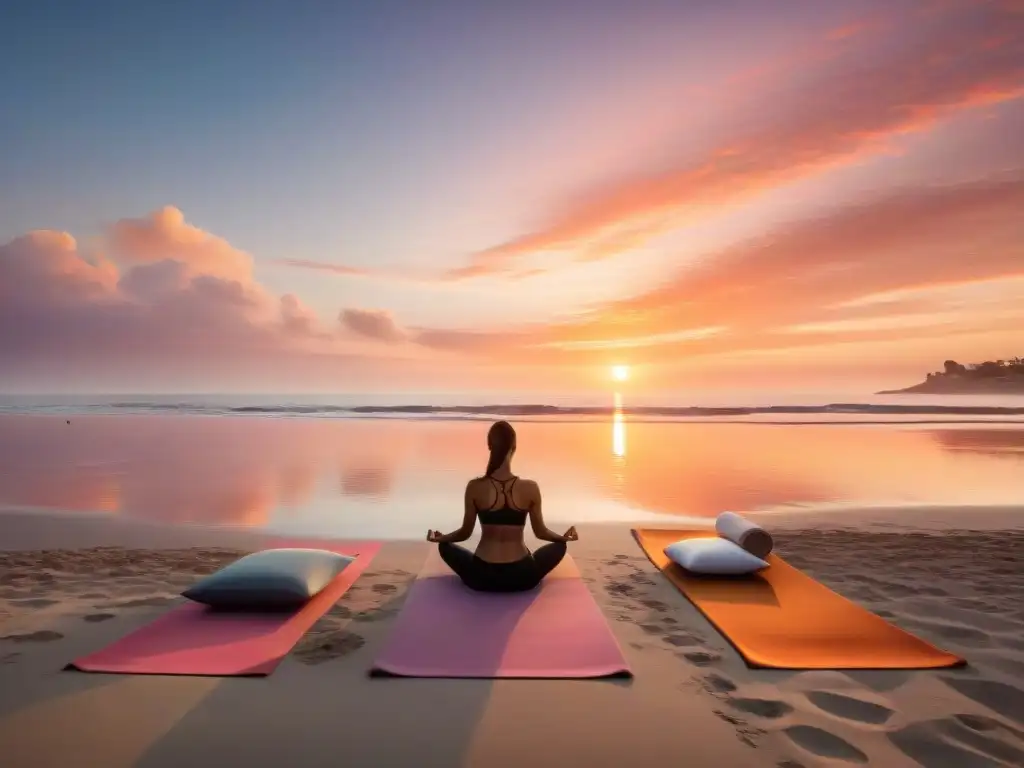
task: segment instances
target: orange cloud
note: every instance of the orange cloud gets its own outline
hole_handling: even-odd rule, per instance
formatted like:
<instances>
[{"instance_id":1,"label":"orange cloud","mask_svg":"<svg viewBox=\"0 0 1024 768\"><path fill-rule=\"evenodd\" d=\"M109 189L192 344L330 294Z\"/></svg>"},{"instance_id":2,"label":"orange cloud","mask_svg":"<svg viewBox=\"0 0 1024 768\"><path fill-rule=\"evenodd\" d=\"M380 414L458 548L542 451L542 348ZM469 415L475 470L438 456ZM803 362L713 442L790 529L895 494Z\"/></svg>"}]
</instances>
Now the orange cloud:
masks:
<instances>
[{"instance_id":1,"label":"orange cloud","mask_svg":"<svg viewBox=\"0 0 1024 768\"><path fill-rule=\"evenodd\" d=\"M231 280L248 280L251 275L252 262L248 254L235 248L225 240L187 223L182 212L173 206L167 206L142 218L123 219L108 227L107 241L119 260L128 265L155 263L170 260L185 265L190 273L210 275Z\"/></svg>"},{"instance_id":2,"label":"orange cloud","mask_svg":"<svg viewBox=\"0 0 1024 768\"><path fill-rule=\"evenodd\" d=\"M804 82L803 90L777 95L758 121L764 127L724 137L718 147L699 158L687 158L657 174L642 175L583 199L552 217L547 226L474 255L467 264L446 273L451 280L514 271L519 258L531 253L564 250L609 256L682 222L682 216L709 206L721 206L748 199L777 186L877 152L893 137L927 130L944 117L965 110L1019 98L1024 94L1024 33L992 39L992 29L1020 29L1020 19L1008 5L954 5L941 14L892 27L873 47L852 46L826 66L815 68L813 80L807 71L792 72L789 87ZM615 247L616 231L627 223L659 216L662 223Z\"/></svg>"},{"instance_id":3,"label":"orange cloud","mask_svg":"<svg viewBox=\"0 0 1024 768\"><path fill-rule=\"evenodd\" d=\"M1024 321L1024 313L1014 301L1024 300L1024 281L1012 282L1017 288L986 304L979 292L970 301L956 300L948 291L1024 276L1020 213L1024 208L1024 174L953 186L905 190L834 211L831 215L797 222L756 239L713 254L667 278L656 290L598 307L580 321L550 327L487 331L414 329L416 342L486 357L537 363L592 363L626 351L633 362L656 362L668 355L692 356L784 348L852 340L875 341L997 328Z\"/></svg>"}]
</instances>

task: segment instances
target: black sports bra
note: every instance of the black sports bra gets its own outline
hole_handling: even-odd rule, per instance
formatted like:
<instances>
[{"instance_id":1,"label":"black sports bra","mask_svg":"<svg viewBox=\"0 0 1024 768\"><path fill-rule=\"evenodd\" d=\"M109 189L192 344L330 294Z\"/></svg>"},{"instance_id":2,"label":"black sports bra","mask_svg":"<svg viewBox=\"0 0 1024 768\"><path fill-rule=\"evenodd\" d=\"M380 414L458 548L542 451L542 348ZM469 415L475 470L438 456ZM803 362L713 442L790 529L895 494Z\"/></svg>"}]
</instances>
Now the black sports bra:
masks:
<instances>
[{"instance_id":1,"label":"black sports bra","mask_svg":"<svg viewBox=\"0 0 1024 768\"><path fill-rule=\"evenodd\" d=\"M503 482L488 476L487 479L494 483L498 496L495 501L496 504L504 495L504 506L497 508L492 508L481 510L477 508L477 514L482 525L504 525L524 527L526 523L528 512L515 507L512 502L512 489L515 482L518 478L514 476L508 480Z\"/></svg>"}]
</instances>

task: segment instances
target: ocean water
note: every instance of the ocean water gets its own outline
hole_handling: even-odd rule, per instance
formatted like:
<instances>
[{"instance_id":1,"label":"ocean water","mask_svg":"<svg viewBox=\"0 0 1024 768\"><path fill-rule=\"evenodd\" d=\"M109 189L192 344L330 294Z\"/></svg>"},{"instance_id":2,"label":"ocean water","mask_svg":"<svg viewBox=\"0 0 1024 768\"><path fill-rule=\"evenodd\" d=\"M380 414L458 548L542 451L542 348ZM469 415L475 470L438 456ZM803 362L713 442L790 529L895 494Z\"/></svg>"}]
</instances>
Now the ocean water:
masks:
<instances>
[{"instance_id":1,"label":"ocean water","mask_svg":"<svg viewBox=\"0 0 1024 768\"><path fill-rule=\"evenodd\" d=\"M0 414L0 507L71 510L154 521L240 526L319 536L422 537L428 528L453 529L460 523L462 493L467 479L482 473L486 460L484 412L406 414L387 411L384 418L367 418L336 410L230 412L223 407L151 408L92 402L21 405ZM858 413L812 412L801 413L804 423L781 423L775 412L767 420L715 416L646 418L615 408L575 418L539 414L512 418L520 437L515 470L541 482L546 519L554 527L586 522L709 520L725 509L743 512L842 506L1024 506L1024 417L1008 412L912 414Z\"/></svg>"},{"instance_id":2,"label":"ocean water","mask_svg":"<svg viewBox=\"0 0 1024 768\"><path fill-rule=\"evenodd\" d=\"M303 395L249 394L0 395L0 414L145 414L149 413L224 416L241 415L271 417L450 419L489 419L507 417L535 420L607 420L619 414L635 420L685 420L821 422L955 421L1024 422L1024 396L886 396L865 394L735 391L702 391L640 396L620 391L574 394L509 392Z\"/></svg>"}]
</instances>

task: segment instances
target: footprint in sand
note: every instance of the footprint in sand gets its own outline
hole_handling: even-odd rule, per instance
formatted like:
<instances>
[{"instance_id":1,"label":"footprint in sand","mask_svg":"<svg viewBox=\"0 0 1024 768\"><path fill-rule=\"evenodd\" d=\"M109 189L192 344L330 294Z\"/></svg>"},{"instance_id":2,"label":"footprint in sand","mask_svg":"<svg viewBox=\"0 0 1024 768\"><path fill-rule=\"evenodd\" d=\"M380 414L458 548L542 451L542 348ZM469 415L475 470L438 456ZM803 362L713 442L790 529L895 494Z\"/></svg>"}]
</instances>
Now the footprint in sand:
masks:
<instances>
[{"instance_id":1,"label":"footprint in sand","mask_svg":"<svg viewBox=\"0 0 1024 768\"><path fill-rule=\"evenodd\" d=\"M811 726L797 725L786 728L783 732L796 744L807 751L819 757L864 764L868 761L867 755L858 748L831 732Z\"/></svg>"},{"instance_id":2,"label":"footprint in sand","mask_svg":"<svg viewBox=\"0 0 1024 768\"><path fill-rule=\"evenodd\" d=\"M969 715L947 719L938 723L939 729L952 739L968 746L982 753L1011 764L1024 766L1024 750L1020 732L1015 729L1009 728L993 720L984 718L973 719ZM968 722L963 721L962 717L968 718ZM1003 741L1000 737L1012 742Z\"/></svg>"},{"instance_id":3,"label":"footprint in sand","mask_svg":"<svg viewBox=\"0 0 1024 768\"><path fill-rule=\"evenodd\" d=\"M1024 723L1024 691L1014 686L996 681L973 678L964 678L947 676L941 678L945 683L960 693L1005 717L1018 723Z\"/></svg>"},{"instance_id":4,"label":"footprint in sand","mask_svg":"<svg viewBox=\"0 0 1024 768\"><path fill-rule=\"evenodd\" d=\"M641 599L638 603L649 609L659 613L666 612L669 608L665 603L655 600Z\"/></svg>"},{"instance_id":5,"label":"footprint in sand","mask_svg":"<svg viewBox=\"0 0 1024 768\"><path fill-rule=\"evenodd\" d=\"M58 600L43 598L24 598L22 599L17 599L13 601L16 605L33 608L43 608L58 604Z\"/></svg>"},{"instance_id":6,"label":"footprint in sand","mask_svg":"<svg viewBox=\"0 0 1024 768\"><path fill-rule=\"evenodd\" d=\"M100 608L124 608L147 607L160 607L168 605L174 602L174 598L166 597L152 597L148 598L137 599L95 607Z\"/></svg>"},{"instance_id":7,"label":"footprint in sand","mask_svg":"<svg viewBox=\"0 0 1024 768\"><path fill-rule=\"evenodd\" d=\"M694 651L681 654L682 658L698 666L708 666L721 660L721 655L700 651Z\"/></svg>"},{"instance_id":8,"label":"footprint in sand","mask_svg":"<svg viewBox=\"0 0 1024 768\"><path fill-rule=\"evenodd\" d=\"M371 591L378 594L391 594L397 591L397 587L395 585L387 583L376 583L371 586Z\"/></svg>"},{"instance_id":9,"label":"footprint in sand","mask_svg":"<svg viewBox=\"0 0 1024 768\"><path fill-rule=\"evenodd\" d=\"M728 702L730 706L744 713L767 719L777 719L793 712L793 707L785 702L778 700L750 698L728 698Z\"/></svg>"},{"instance_id":10,"label":"footprint in sand","mask_svg":"<svg viewBox=\"0 0 1024 768\"><path fill-rule=\"evenodd\" d=\"M299 661L308 665L314 665L351 654L364 646L366 641L362 636L349 632L344 631L325 636L309 636L290 654Z\"/></svg>"},{"instance_id":11,"label":"footprint in sand","mask_svg":"<svg viewBox=\"0 0 1024 768\"><path fill-rule=\"evenodd\" d=\"M840 718L866 724L879 725L884 724L895 712L885 706L840 694L824 691L810 691L805 694L812 704L825 712Z\"/></svg>"},{"instance_id":12,"label":"footprint in sand","mask_svg":"<svg viewBox=\"0 0 1024 768\"><path fill-rule=\"evenodd\" d=\"M757 747L756 739L760 736L764 735L765 731L761 729L751 726L745 720L736 717L716 708L712 713L717 717L733 726L740 741L748 746L755 748Z\"/></svg>"},{"instance_id":13,"label":"footprint in sand","mask_svg":"<svg viewBox=\"0 0 1024 768\"><path fill-rule=\"evenodd\" d=\"M353 619L355 622L368 623L379 621L389 618L398 613L397 609L375 609L377 610L360 611L354 614Z\"/></svg>"},{"instance_id":14,"label":"footprint in sand","mask_svg":"<svg viewBox=\"0 0 1024 768\"><path fill-rule=\"evenodd\" d=\"M1024 751L968 728L956 720L951 718L917 723L890 734L889 739L897 748L909 757L927 768L933 766L941 766L951 768L998 768L1001 760L1013 765L1021 765L1024 758Z\"/></svg>"},{"instance_id":15,"label":"footprint in sand","mask_svg":"<svg viewBox=\"0 0 1024 768\"><path fill-rule=\"evenodd\" d=\"M715 674L711 674L703 678L702 684L708 692L715 693L730 693L737 690L736 684L731 680L721 675Z\"/></svg>"},{"instance_id":16,"label":"footprint in sand","mask_svg":"<svg viewBox=\"0 0 1024 768\"><path fill-rule=\"evenodd\" d=\"M109 620L115 618L117 614L109 613L94 613L85 615L81 618L88 623L97 623Z\"/></svg>"},{"instance_id":17,"label":"footprint in sand","mask_svg":"<svg viewBox=\"0 0 1024 768\"><path fill-rule=\"evenodd\" d=\"M653 586L657 583L651 579L643 572L637 571L630 575L628 578L636 584L644 586Z\"/></svg>"},{"instance_id":18,"label":"footprint in sand","mask_svg":"<svg viewBox=\"0 0 1024 768\"><path fill-rule=\"evenodd\" d=\"M961 724L970 729L977 732L998 731L1004 731L1010 733L1016 738L1024 742L1024 731L1012 728L992 718L983 715L967 714L954 715L954 719Z\"/></svg>"},{"instance_id":19,"label":"footprint in sand","mask_svg":"<svg viewBox=\"0 0 1024 768\"><path fill-rule=\"evenodd\" d=\"M18 643L27 642L49 642L61 639L65 636L61 633L50 630L39 630L33 632L0 636L0 640L6 640Z\"/></svg>"},{"instance_id":20,"label":"footprint in sand","mask_svg":"<svg viewBox=\"0 0 1024 768\"><path fill-rule=\"evenodd\" d=\"M690 647L702 644L702 639L687 634L677 633L663 635L662 641L675 647Z\"/></svg>"},{"instance_id":21,"label":"footprint in sand","mask_svg":"<svg viewBox=\"0 0 1024 768\"><path fill-rule=\"evenodd\" d=\"M636 596L636 591L634 586L630 584L619 582L611 582L606 587L606 592L617 597L622 597L631 598Z\"/></svg>"}]
</instances>

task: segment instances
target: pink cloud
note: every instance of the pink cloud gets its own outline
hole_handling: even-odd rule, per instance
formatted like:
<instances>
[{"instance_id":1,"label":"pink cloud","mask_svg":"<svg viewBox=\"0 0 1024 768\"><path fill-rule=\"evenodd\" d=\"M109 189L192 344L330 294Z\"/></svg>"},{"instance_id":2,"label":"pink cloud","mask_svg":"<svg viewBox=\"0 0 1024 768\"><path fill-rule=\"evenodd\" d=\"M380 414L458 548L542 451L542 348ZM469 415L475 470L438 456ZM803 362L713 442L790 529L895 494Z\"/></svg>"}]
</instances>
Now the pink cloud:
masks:
<instances>
[{"instance_id":1,"label":"pink cloud","mask_svg":"<svg viewBox=\"0 0 1024 768\"><path fill-rule=\"evenodd\" d=\"M343 309L339 316L339 321L342 327L355 335L387 343L398 343L406 340L406 333L400 328L391 314L383 310L352 308Z\"/></svg>"},{"instance_id":2,"label":"pink cloud","mask_svg":"<svg viewBox=\"0 0 1024 768\"><path fill-rule=\"evenodd\" d=\"M64 232L33 231L2 246L0 265L0 306L39 302L55 305L63 305L111 297L116 291L118 272L117 267L101 256L88 256L80 252L75 238Z\"/></svg>"},{"instance_id":3,"label":"pink cloud","mask_svg":"<svg viewBox=\"0 0 1024 768\"><path fill-rule=\"evenodd\" d=\"M293 295L275 296L253 279L250 258L222 239L186 223L177 208L165 208L146 217L119 221L110 227L101 244L114 254L117 262L81 249L71 234L40 230L0 245L0 368L6 375L0 379L28 380L33 372L104 376L109 371L188 376L272 367L288 360L297 365L340 366L357 357L336 328L324 329L317 315Z\"/></svg>"},{"instance_id":4,"label":"pink cloud","mask_svg":"<svg viewBox=\"0 0 1024 768\"><path fill-rule=\"evenodd\" d=\"M281 325L287 333L297 336L317 336L318 319L316 313L304 304L294 294L285 294L280 297L280 305Z\"/></svg>"}]
</instances>

